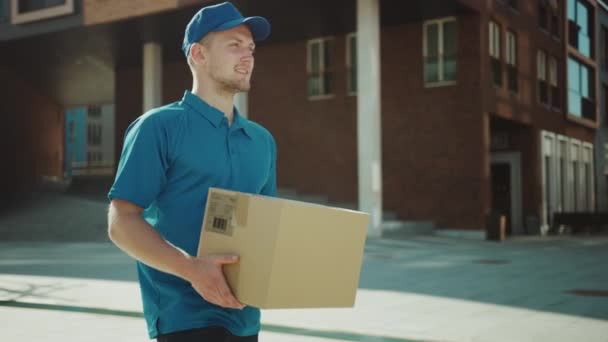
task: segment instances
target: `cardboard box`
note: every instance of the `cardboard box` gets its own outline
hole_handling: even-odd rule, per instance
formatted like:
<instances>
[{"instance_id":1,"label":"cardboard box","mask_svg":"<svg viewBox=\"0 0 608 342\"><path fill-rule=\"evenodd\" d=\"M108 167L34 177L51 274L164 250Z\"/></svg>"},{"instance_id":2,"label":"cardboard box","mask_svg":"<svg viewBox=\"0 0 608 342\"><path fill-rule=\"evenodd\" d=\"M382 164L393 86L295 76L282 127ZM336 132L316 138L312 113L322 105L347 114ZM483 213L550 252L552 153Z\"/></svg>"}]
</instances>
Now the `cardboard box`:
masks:
<instances>
[{"instance_id":1,"label":"cardboard box","mask_svg":"<svg viewBox=\"0 0 608 342\"><path fill-rule=\"evenodd\" d=\"M296 201L211 188L209 192L198 252L199 257L214 254L235 254L241 256L238 264L224 266L224 272L230 286L238 300L247 305L267 309L273 308L352 307L355 301L368 225L369 215L365 213Z\"/></svg>"}]
</instances>

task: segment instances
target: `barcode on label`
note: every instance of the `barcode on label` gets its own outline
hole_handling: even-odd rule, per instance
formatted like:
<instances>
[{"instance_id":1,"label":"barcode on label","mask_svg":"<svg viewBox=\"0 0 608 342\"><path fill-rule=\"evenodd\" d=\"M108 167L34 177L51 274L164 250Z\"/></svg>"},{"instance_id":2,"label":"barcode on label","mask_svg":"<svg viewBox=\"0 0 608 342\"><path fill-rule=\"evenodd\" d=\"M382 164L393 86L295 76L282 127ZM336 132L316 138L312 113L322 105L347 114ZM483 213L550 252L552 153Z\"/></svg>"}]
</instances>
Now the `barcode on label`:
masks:
<instances>
[{"instance_id":1,"label":"barcode on label","mask_svg":"<svg viewBox=\"0 0 608 342\"><path fill-rule=\"evenodd\" d=\"M226 231L227 225L227 220L223 218L214 217L213 220L212 227L215 229L217 229L222 231Z\"/></svg>"}]
</instances>

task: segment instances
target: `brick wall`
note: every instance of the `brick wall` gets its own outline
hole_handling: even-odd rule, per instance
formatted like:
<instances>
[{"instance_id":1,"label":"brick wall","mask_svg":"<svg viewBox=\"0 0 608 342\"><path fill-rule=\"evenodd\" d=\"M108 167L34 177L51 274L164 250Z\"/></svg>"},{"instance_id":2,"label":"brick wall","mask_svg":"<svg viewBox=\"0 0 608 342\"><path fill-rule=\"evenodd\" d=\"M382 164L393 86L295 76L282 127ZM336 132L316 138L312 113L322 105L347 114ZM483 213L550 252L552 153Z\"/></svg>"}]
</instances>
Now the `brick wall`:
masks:
<instances>
[{"instance_id":1,"label":"brick wall","mask_svg":"<svg viewBox=\"0 0 608 342\"><path fill-rule=\"evenodd\" d=\"M43 176L61 178L63 173L63 133L64 121L63 110L61 106L10 70L0 67L0 79L4 80L0 84L0 112L3 122L0 129L0 146L4 152L2 166L0 170L0 189L9 193L27 188L35 184Z\"/></svg>"},{"instance_id":2,"label":"brick wall","mask_svg":"<svg viewBox=\"0 0 608 342\"><path fill-rule=\"evenodd\" d=\"M422 23L416 23L382 29L382 103L384 204L386 209L394 210L404 219L434 220L438 226L456 228L482 228L487 194L487 181L484 177L483 123L479 93L479 49L473 44L479 33L479 20L475 15L459 21L459 41L470 47L462 49L458 61L458 86L424 89L422 69ZM335 96L331 99L311 101L306 98L306 41L259 48L250 100L250 116L270 129L277 140L279 151L278 169L280 186L292 188L305 193L325 194L333 201L357 202L356 97L346 96L345 39L344 35L335 37Z\"/></svg>"},{"instance_id":3,"label":"brick wall","mask_svg":"<svg viewBox=\"0 0 608 342\"><path fill-rule=\"evenodd\" d=\"M122 0L83 0L84 25L90 25L97 24L150 14L175 9L178 4L178 0L130 0L126 1Z\"/></svg>"}]
</instances>

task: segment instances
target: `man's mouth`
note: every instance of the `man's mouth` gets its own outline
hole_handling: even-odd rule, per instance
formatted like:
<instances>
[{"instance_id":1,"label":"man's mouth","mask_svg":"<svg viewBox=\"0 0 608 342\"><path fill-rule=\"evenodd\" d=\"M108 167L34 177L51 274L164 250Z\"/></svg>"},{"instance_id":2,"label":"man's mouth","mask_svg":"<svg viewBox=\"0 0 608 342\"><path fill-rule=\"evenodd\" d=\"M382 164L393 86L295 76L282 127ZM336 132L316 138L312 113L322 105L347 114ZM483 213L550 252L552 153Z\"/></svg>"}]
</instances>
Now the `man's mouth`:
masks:
<instances>
[{"instance_id":1,"label":"man's mouth","mask_svg":"<svg viewBox=\"0 0 608 342\"><path fill-rule=\"evenodd\" d=\"M248 75L250 73L250 69L246 67L238 67L234 69L236 70L235 71L240 74L244 75Z\"/></svg>"}]
</instances>

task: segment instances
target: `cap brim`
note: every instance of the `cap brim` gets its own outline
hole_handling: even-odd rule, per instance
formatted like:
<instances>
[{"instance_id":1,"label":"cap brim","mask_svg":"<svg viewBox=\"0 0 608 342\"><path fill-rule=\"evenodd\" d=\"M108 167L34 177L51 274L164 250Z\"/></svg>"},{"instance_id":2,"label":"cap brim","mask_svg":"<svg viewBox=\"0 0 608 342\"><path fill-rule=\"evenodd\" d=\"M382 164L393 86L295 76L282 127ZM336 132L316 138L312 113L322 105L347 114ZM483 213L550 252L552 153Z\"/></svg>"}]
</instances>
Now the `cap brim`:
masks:
<instances>
[{"instance_id":1,"label":"cap brim","mask_svg":"<svg viewBox=\"0 0 608 342\"><path fill-rule=\"evenodd\" d=\"M251 32L254 41L262 41L268 38L271 30L270 23L263 17L256 16L254 17L241 18L229 21L212 30L215 31L222 31L230 29L238 26L244 24L248 26Z\"/></svg>"}]
</instances>

